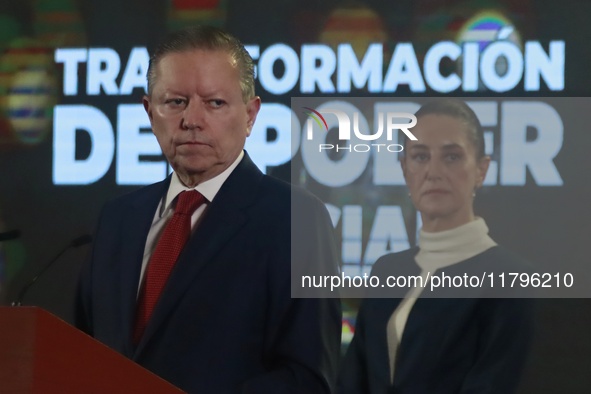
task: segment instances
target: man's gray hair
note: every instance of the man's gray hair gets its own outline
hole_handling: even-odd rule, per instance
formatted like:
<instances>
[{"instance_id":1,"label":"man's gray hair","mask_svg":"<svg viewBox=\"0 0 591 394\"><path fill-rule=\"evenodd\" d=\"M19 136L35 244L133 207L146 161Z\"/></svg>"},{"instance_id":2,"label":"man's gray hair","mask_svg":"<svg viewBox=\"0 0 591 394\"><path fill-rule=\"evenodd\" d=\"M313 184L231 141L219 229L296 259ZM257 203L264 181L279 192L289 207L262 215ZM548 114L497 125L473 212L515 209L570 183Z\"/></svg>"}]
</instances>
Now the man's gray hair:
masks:
<instances>
[{"instance_id":1,"label":"man's gray hair","mask_svg":"<svg viewBox=\"0 0 591 394\"><path fill-rule=\"evenodd\" d=\"M242 44L237 38L221 29L210 26L197 26L176 31L169 34L155 49L150 59L147 76L148 86L148 95L151 96L157 77L156 68L160 60L168 54L173 53L178 53L193 50L219 50L226 51L236 62L240 75L240 82L243 100L245 103L255 96L254 79L254 64L251 57Z\"/></svg>"}]
</instances>

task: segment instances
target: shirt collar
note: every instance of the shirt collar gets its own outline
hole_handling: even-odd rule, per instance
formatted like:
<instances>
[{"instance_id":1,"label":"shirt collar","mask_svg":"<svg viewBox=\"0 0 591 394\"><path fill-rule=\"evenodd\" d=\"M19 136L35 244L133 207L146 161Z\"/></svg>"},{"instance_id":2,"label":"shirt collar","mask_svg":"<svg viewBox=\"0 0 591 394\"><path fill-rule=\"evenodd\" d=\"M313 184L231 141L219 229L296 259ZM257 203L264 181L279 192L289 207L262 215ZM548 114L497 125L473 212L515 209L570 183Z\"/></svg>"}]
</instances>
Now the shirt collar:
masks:
<instances>
[{"instance_id":1,"label":"shirt collar","mask_svg":"<svg viewBox=\"0 0 591 394\"><path fill-rule=\"evenodd\" d=\"M207 202L211 202L215 197L229 176L241 161L244 156L244 151L242 150L236 159L228 168L218 175L213 178L199 184L193 188L189 188L182 183L176 172L172 173L171 181L165 198L162 202L161 216L168 209L169 209L172 202L181 192L189 190L197 190L206 198Z\"/></svg>"}]
</instances>

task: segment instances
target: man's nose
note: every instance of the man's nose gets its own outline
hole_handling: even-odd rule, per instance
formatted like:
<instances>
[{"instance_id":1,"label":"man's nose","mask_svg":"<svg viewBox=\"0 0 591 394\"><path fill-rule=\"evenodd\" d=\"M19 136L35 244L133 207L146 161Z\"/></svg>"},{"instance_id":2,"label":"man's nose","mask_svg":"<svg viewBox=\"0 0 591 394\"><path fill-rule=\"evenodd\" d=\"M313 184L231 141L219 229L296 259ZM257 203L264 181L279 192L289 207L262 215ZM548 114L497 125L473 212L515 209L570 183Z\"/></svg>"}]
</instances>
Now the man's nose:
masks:
<instances>
[{"instance_id":1,"label":"man's nose","mask_svg":"<svg viewBox=\"0 0 591 394\"><path fill-rule=\"evenodd\" d=\"M203 127L204 119L204 108L203 103L198 100L189 100L187 105L183 112L182 127L189 130L196 129L200 129Z\"/></svg>"}]
</instances>

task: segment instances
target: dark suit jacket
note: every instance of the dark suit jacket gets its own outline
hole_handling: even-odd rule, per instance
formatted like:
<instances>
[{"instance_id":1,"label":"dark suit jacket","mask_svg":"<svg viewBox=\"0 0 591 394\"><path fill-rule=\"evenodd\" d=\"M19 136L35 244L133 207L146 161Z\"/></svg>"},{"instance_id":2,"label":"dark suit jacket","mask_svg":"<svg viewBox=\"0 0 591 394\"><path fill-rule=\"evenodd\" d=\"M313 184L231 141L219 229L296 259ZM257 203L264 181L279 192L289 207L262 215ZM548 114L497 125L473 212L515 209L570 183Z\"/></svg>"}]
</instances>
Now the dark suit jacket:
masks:
<instances>
[{"instance_id":1,"label":"dark suit jacket","mask_svg":"<svg viewBox=\"0 0 591 394\"><path fill-rule=\"evenodd\" d=\"M432 298L424 298L427 288L416 301L409 315L399 347L396 361L394 382L390 385L390 377L387 335L387 323L402 298L367 298L363 301L357 318L355 336L348 349L339 378L339 394L508 394L516 391L527 355L532 335L532 300L524 298L478 298L484 294L481 289L462 289L464 298L445 298L449 294L459 297L458 292L441 288L433 291ZM527 269L522 261L502 247L497 246L458 264L442 269L448 276L461 275L467 272L518 272ZM419 248L413 248L406 251L384 256L377 261L372 270L372 275L378 276L383 284L389 275L420 275L420 269L413 260ZM518 289L511 295L511 289L505 289L506 296L528 296ZM401 295L377 289L376 296Z\"/></svg>"},{"instance_id":2,"label":"dark suit jacket","mask_svg":"<svg viewBox=\"0 0 591 394\"><path fill-rule=\"evenodd\" d=\"M291 204L306 207L295 215L297 225L310 230L303 246L294 247L295 259L305 256L337 269L331 223L324 205L308 193L292 190L288 184L262 174L246 154L206 210L200 223L192 235L175 266L137 348L131 343L139 276L146 238L159 202L168 189L170 178L126 195L107 204L101 213L92 254L81 275L77 320L79 327L107 345L188 392L207 393L328 393L333 391L340 343L341 319L339 300L290 298L291 236Z\"/></svg>"}]
</instances>

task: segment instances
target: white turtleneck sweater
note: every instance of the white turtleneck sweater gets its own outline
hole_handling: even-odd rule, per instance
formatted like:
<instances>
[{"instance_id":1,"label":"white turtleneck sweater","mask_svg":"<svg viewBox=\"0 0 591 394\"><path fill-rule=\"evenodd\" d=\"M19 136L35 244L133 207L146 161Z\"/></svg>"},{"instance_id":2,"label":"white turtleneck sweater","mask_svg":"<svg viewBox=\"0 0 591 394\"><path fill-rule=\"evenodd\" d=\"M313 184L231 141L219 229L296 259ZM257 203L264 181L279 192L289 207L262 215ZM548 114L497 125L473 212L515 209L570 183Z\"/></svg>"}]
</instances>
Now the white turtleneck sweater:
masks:
<instances>
[{"instance_id":1,"label":"white turtleneck sweater","mask_svg":"<svg viewBox=\"0 0 591 394\"><path fill-rule=\"evenodd\" d=\"M432 276L438 270L459 263L479 254L496 245L494 241L488 236L488 228L483 218L476 218L475 220L453 229L429 234L421 229L419 236L419 251L414 259L421 270L422 283L424 283L428 276ZM408 292L388 321L387 332L391 379L393 381L397 350L410 312L415 302L425 287L414 287Z\"/></svg>"}]
</instances>

